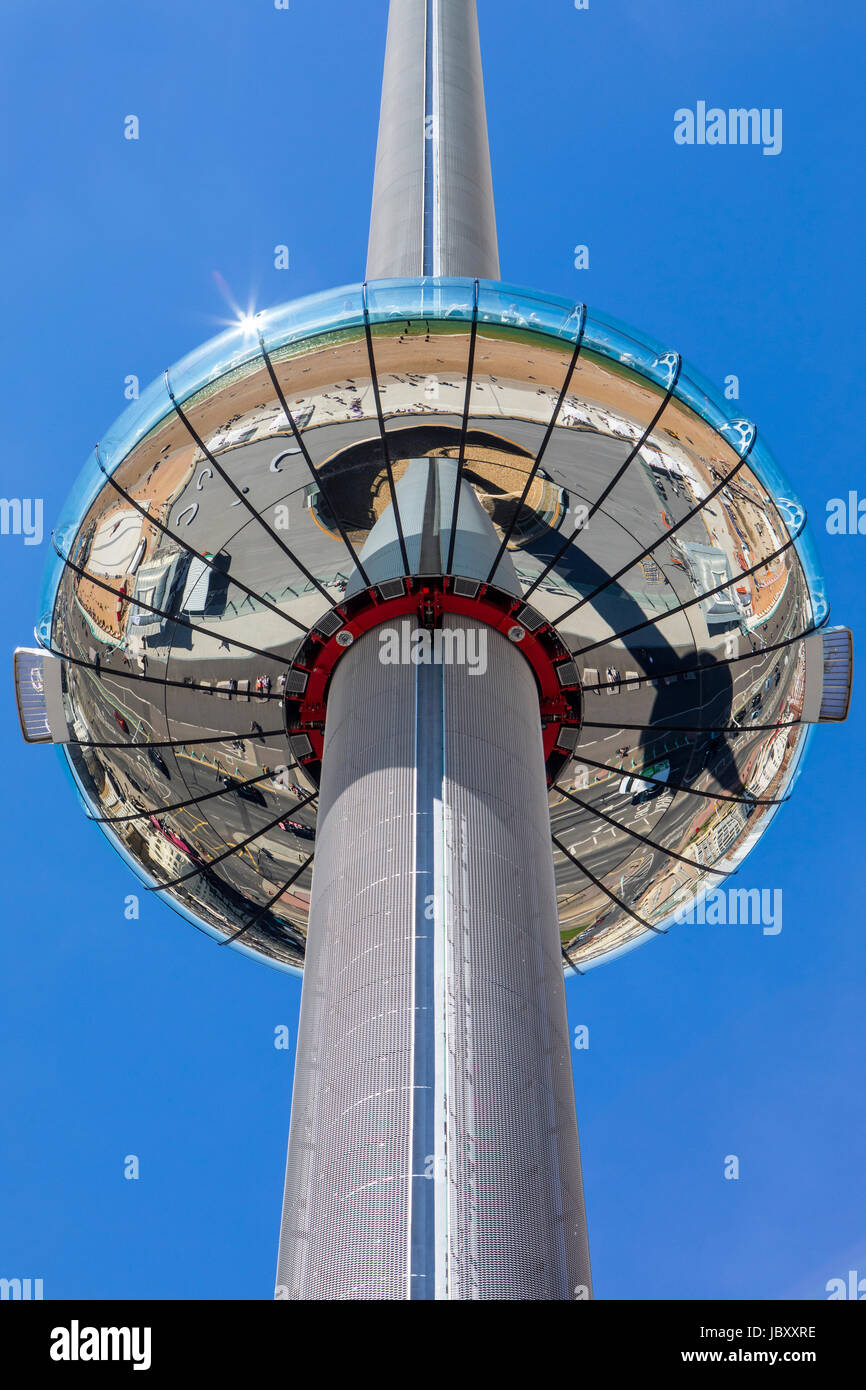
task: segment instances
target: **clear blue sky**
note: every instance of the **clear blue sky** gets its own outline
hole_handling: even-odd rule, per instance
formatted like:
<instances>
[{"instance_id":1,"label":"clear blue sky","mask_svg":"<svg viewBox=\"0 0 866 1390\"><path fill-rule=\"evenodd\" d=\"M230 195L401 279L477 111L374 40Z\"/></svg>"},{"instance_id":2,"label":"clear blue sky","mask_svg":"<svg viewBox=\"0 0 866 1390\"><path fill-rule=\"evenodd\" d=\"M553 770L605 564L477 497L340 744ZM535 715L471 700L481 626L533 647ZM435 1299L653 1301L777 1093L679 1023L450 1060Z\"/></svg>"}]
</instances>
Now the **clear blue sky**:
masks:
<instances>
[{"instance_id":1,"label":"clear blue sky","mask_svg":"<svg viewBox=\"0 0 866 1390\"><path fill-rule=\"evenodd\" d=\"M504 279L586 300L679 349L712 379L740 376L743 410L757 421L810 510L836 621L858 625L866 537L826 535L826 500L866 486L862 456L864 17L860 4L755 0L592 0L584 13L567 0L479 0ZM43 496L49 526L88 451L122 407L125 375L148 380L215 331L226 311L213 272L258 308L363 277L386 12L385 0L296 0L282 13L268 0L80 0L3 6L0 58L2 194L3 496ZM21 744L11 691L11 648L31 642L46 548L0 536L2 646L8 665L0 712L6 745L2 856L0 1276L44 1277L46 1297L271 1297L291 1086L291 1054L273 1049L275 1026L297 1027L298 982L219 949L146 894L138 923L124 920L123 899L137 884L95 828L85 823L54 752ZM742 870L740 886L784 890L784 928L775 938L753 927L685 927L568 987L572 1022L589 1024L591 1049L574 1057L597 1295L603 1298L821 1297L827 1278L866 1268L863 1089L866 939L863 906L863 700L846 727L819 729L796 796ZM673 143L673 110L696 104L783 108L784 151L773 159L752 148L680 148ZM272 269L274 244L290 245L291 270ZM140 116L140 141L121 138L125 115ZM590 245L591 269L574 271L575 244ZM124 1181L123 1158L139 1155L141 1180ZM722 1178L725 1155L740 1156L740 1181Z\"/></svg>"}]
</instances>

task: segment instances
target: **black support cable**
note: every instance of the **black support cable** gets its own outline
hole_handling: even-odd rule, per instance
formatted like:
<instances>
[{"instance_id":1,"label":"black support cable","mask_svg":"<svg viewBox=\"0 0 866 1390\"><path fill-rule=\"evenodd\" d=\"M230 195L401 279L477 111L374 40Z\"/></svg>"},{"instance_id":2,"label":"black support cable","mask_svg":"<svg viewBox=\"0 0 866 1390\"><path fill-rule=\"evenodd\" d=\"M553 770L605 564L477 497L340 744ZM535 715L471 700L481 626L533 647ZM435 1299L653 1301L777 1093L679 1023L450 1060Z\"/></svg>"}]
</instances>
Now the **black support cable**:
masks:
<instances>
[{"instance_id":1,"label":"black support cable","mask_svg":"<svg viewBox=\"0 0 866 1390\"><path fill-rule=\"evenodd\" d=\"M661 405L641 436L599 497L592 505L585 520L573 530L523 595L525 601L533 592L555 566L580 532L586 527L647 442L673 396L682 366L682 358L677 353L677 365Z\"/></svg>"},{"instance_id":2,"label":"black support cable","mask_svg":"<svg viewBox=\"0 0 866 1390\"><path fill-rule=\"evenodd\" d=\"M561 787L556 788L570 801L604 821L614 828L668 857L675 859L688 866L724 878L731 876L727 871L718 870L695 861L659 844L648 837L615 820L599 809L584 801Z\"/></svg>"},{"instance_id":3,"label":"black support cable","mask_svg":"<svg viewBox=\"0 0 866 1390\"><path fill-rule=\"evenodd\" d=\"M757 439L757 429L753 427L749 445L733 467L711 492L686 514L683 518L668 529L655 541L613 575L609 576L594 590L569 608L556 619L556 624L594 599L611 585L616 582L643 560L647 558L660 546L705 508L731 481L747 462Z\"/></svg>"},{"instance_id":4,"label":"black support cable","mask_svg":"<svg viewBox=\"0 0 866 1390\"><path fill-rule=\"evenodd\" d=\"M579 969L570 958L567 948L563 945L561 945L561 954L568 965L575 974L582 978L585 974L585 972Z\"/></svg>"},{"instance_id":5,"label":"black support cable","mask_svg":"<svg viewBox=\"0 0 866 1390\"><path fill-rule=\"evenodd\" d=\"M165 375L165 384L174 409L190 436L219 475L235 495L238 500L278 546L290 561L324 597L330 606L333 606L333 600L321 583L299 559L268 524L260 512L252 504L204 443L175 397L166 370Z\"/></svg>"},{"instance_id":6,"label":"black support cable","mask_svg":"<svg viewBox=\"0 0 866 1390\"><path fill-rule=\"evenodd\" d=\"M52 535L52 543L57 554L64 561L64 565L72 570L82 578L134 607L144 610L167 621L216 640L219 636L212 628L208 628L149 604L140 598L135 598L99 579L61 553ZM234 637L221 639L229 647L233 646L270 661L279 660L273 652L269 652L246 643Z\"/></svg>"},{"instance_id":7,"label":"black support cable","mask_svg":"<svg viewBox=\"0 0 866 1390\"><path fill-rule=\"evenodd\" d=\"M556 835L551 836L554 844L586 877L643 928L659 935L667 934L666 930L655 927L649 923L631 908L599 879L559 841Z\"/></svg>"},{"instance_id":8,"label":"black support cable","mask_svg":"<svg viewBox=\"0 0 866 1390\"><path fill-rule=\"evenodd\" d=\"M783 720L773 724L755 725L741 725L735 724L723 726L704 725L694 726L659 724L637 724L626 721L614 722L590 721L582 721L582 727L618 730L632 730L649 733L659 732L676 733L725 733L732 734L758 732L764 732L797 726L803 723L802 719L798 718L793 720Z\"/></svg>"},{"instance_id":9,"label":"black support cable","mask_svg":"<svg viewBox=\"0 0 866 1390\"><path fill-rule=\"evenodd\" d=\"M95 452L98 465L109 484L149 523L156 527L160 532L180 546L187 553L216 573L225 573L230 582L249 597L255 600L300 631L305 633L307 629L298 621L227 571L220 570L215 559L209 559L152 515L129 494L103 466L100 459L97 444Z\"/></svg>"},{"instance_id":10,"label":"black support cable","mask_svg":"<svg viewBox=\"0 0 866 1390\"><path fill-rule=\"evenodd\" d=\"M620 776L632 776L644 783L700 797L709 800L720 800L742 805L761 806L783 805L790 797L759 799L750 794L736 796L720 792L712 792L681 784L674 783L654 777L643 772L629 772L621 766L617 767L590 758L577 749L574 756L575 762L583 764ZM555 782L550 790L564 791L562 787Z\"/></svg>"},{"instance_id":11,"label":"black support cable","mask_svg":"<svg viewBox=\"0 0 866 1390\"><path fill-rule=\"evenodd\" d=\"M502 539L494 561L487 576L486 583L490 584L511 539L519 517L559 419L563 404L571 387L583 342L587 312L585 304L575 305L580 315L580 325L578 335L567 372L552 414L532 467L527 476L520 499Z\"/></svg>"},{"instance_id":12,"label":"black support cable","mask_svg":"<svg viewBox=\"0 0 866 1390\"><path fill-rule=\"evenodd\" d=\"M714 660L674 671L645 673L645 675L618 680L617 686L640 686L642 682L650 683L662 680L667 681L691 674L698 675L709 674L742 661L757 659L784 649L820 631L829 620L829 610L821 622L780 642L741 654L736 657ZM581 685L581 693L600 693L611 688L607 683L594 685Z\"/></svg>"},{"instance_id":13,"label":"black support cable","mask_svg":"<svg viewBox=\"0 0 866 1390\"><path fill-rule=\"evenodd\" d=\"M157 676L150 676L130 670L123 671L99 662L86 661L49 646L44 649L51 655L73 666L96 672L101 675L159 685L163 687L182 689L210 696L220 696L224 698L228 694L240 694L216 689L211 686L198 685L181 680L172 680ZM284 695L281 691L265 695L255 692L248 697L257 701L284 700Z\"/></svg>"},{"instance_id":14,"label":"black support cable","mask_svg":"<svg viewBox=\"0 0 866 1390\"><path fill-rule=\"evenodd\" d=\"M302 435L289 408L285 395L277 377L269 353L259 332L259 340L264 362L285 417L291 429L293 437L314 481L321 492L330 513L333 517L338 528L340 535L363 582L368 589L373 585L357 552L340 518L339 510L333 503L324 480L313 462Z\"/></svg>"},{"instance_id":15,"label":"black support cable","mask_svg":"<svg viewBox=\"0 0 866 1390\"><path fill-rule=\"evenodd\" d=\"M295 872L269 900L254 917L239 930L231 936L224 939L219 945L224 946L233 943L261 921L274 905L312 863L315 857L314 852L301 864Z\"/></svg>"},{"instance_id":16,"label":"black support cable","mask_svg":"<svg viewBox=\"0 0 866 1390\"><path fill-rule=\"evenodd\" d=\"M446 573L451 573L456 542L461 487L465 466L465 453L469 422L471 414L471 395L473 384L477 337L479 301L479 282L477 277L474 281L473 306L467 367L467 376L463 410L453 504L447 557L445 569Z\"/></svg>"},{"instance_id":17,"label":"black support cable","mask_svg":"<svg viewBox=\"0 0 866 1390\"><path fill-rule=\"evenodd\" d=\"M671 609L648 618L609 637L575 650L572 655L576 657L605 646L609 646L642 629L678 615L697 604L727 589L772 563L792 547L802 534L806 519L795 537L790 537L785 544L749 568Z\"/></svg>"},{"instance_id":18,"label":"black support cable","mask_svg":"<svg viewBox=\"0 0 866 1390\"><path fill-rule=\"evenodd\" d=\"M180 737L163 741L149 741L142 743L120 742L107 742L71 739L66 742L73 746L106 750L117 750L121 749L145 751L149 748L154 749L170 748L174 749L233 741L241 738L250 739L254 737L259 740L274 737L286 738L285 728L266 731L259 735L244 734L232 732L214 736L195 738Z\"/></svg>"},{"instance_id":19,"label":"black support cable","mask_svg":"<svg viewBox=\"0 0 866 1390\"><path fill-rule=\"evenodd\" d=\"M300 810L319 795L318 789L304 798L293 807L283 811L270 822L243 840L230 847L215 858L197 868L163 884L148 886L147 891L162 892L201 875L235 854L266 834L288 815Z\"/></svg>"},{"instance_id":20,"label":"black support cable","mask_svg":"<svg viewBox=\"0 0 866 1390\"><path fill-rule=\"evenodd\" d=\"M147 818L153 815L157 817L202 804L207 801L236 793L242 788L254 786L266 780L271 780L279 773L272 770L235 783L228 787L222 787L214 791L176 803L152 808L131 814L112 817L87 817L93 822L99 824L118 824ZM292 763L285 770L290 770L298 765Z\"/></svg>"},{"instance_id":21,"label":"black support cable","mask_svg":"<svg viewBox=\"0 0 866 1390\"><path fill-rule=\"evenodd\" d=\"M376 367L368 305L367 281L363 286L363 306L365 334L374 400L393 512L405 577L410 576L410 567L394 479L389 445L382 406Z\"/></svg>"}]
</instances>

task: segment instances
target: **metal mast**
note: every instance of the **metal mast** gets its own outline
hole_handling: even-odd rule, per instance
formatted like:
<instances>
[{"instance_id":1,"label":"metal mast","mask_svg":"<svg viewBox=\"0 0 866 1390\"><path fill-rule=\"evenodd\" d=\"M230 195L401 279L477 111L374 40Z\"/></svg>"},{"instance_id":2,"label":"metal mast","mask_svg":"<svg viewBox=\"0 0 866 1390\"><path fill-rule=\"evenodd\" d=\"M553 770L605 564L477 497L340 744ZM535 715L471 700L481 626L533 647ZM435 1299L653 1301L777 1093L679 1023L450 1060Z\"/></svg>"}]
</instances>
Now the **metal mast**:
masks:
<instances>
[{"instance_id":1,"label":"metal mast","mask_svg":"<svg viewBox=\"0 0 866 1390\"><path fill-rule=\"evenodd\" d=\"M276 1297L294 1299L571 1299L589 1296L590 1274L537 686L529 666L512 641L482 624L446 613L440 634L457 660L384 663L381 628L360 637L337 665L329 692ZM370 246L369 276L448 274L499 277L475 0L392 0ZM451 458L412 459L360 552L364 571L376 585L405 581L395 517L411 575L441 575L449 568L477 591L499 553L501 540ZM496 585L520 595L508 552L499 557ZM407 653L420 627L413 618L395 636ZM432 114L436 140L423 141L424 116Z\"/></svg>"},{"instance_id":2,"label":"metal mast","mask_svg":"<svg viewBox=\"0 0 866 1390\"><path fill-rule=\"evenodd\" d=\"M475 0L392 0L390 8L367 266L367 279L423 276L465 276L499 279L499 261L478 26Z\"/></svg>"}]
</instances>

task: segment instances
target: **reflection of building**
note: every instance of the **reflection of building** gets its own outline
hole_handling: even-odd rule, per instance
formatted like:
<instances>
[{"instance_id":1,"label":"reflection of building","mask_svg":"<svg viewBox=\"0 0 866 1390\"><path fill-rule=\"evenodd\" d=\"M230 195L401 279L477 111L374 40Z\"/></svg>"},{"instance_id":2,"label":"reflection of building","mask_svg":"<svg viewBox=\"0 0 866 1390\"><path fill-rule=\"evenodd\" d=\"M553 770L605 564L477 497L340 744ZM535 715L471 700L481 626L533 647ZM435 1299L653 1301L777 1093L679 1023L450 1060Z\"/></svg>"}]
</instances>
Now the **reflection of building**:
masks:
<instances>
[{"instance_id":1,"label":"reflection of building","mask_svg":"<svg viewBox=\"0 0 866 1390\"><path fill-rule=\"evenodd\" d=\"M695 856L698 862L711 865L724 856L735 843L747 821L751 809L747 806L733 806L719 811L703 834L694 843Z\"/></svg>"},{"instance_id":2,"label":"reflection of building","mask_svg":"<svg viewBox=\"0 0 866 1390\"><path fill-rule=\"evenodd\" d=\"M140 832L146 841L148 854L154 865L163 870L168 877L173 877L181 874L190 867L190 858L154 827L144 826Z\"/></svg>"},{"instance_id":3,"label":"reflection of building","mask_svg":"<svg viewBox=\"0 0 866 1390\"><path fill-rule=\"evenodd\" d=\"M277 1293L288 1298L575 1298L591 1289L561 958L580 971L662 929L674 907L706 880L699 868L760 832L765 808L733 794L706 820L717 790L697 748L670 750L670 783L654 805L666 838L638 829L641 809L617 797L621 770L594 726L599 706L650 741L685 712L712 737L716 715L695 711L707 624L734 626L745 611L724 544L772 564L789 538L780 515L758 553L737 495L725 497L718 545L707 544L708 458L751 499L773 508L774 466L749 422L729 419L678 358L575 304L500 284L475 8L468 0L392 0L367 282L263 314L173 368L114 430L80 496L94 499L65 518L38 635L50 651L18 657L19 705L26 737L61 742L84 799L96 803L91 754L144 761L165 834L137 815L115 834L168 900L229 945L305 973ZM159 537L137 568L134 595L122 594L86 564L90 545L118 501L144 508ZM183 774L214 769L213 742L231 747L254 737L258 767L298 766L290 806L265 785L257 803ZM383 630L406 623L414 635L476 636L484 665L380 659ZM782 615L795 652L823 611L799 537ZM850 674L850 652L813 648L802 700L814 719L829 717L823 695ZM140 665L93 651L93 614L82 593L110 612L122 596L127 622ZM281 841L276 818L316 818L306 840ZM179 845L175 813L207 802ZM592 781L568 783L575 757L591 768ZM771 695L777 709L791 694L788 678ZM216 606L204 572L226 584ZM663 413L668 449L652 443ZM551 824L550 790L562 792Z\"/></svg>"},{"instance_id":4,"label":"reflection of building","mask_svg":"<svg viewBox=\"0 0 866 1390\"><path fill-rule=\"evenodd\" d=\"M188 557L177 551L161 554L158 559L140 566L136 576L133 596L128 615L128 630L130 636L157 636L165 626L165 620L157 610L170 610L184 573L189 565Z\"/></svg>"},{"instance_id":5,"label":"reflection of building","mask_svg":"<svg viewBox=\"0 0 866 1390\"><path fill-rule=\"evenodd\" d=\"M684 553L690 572L690 578L697 592L713 590L731 581L733 577L728 557L720 548L687 541L680 541L676 547ZM702 602L701 606L708 628L722 624L729 624L738 618L741 605L737 604L735 587L732 583L729 587L723 588Z\"/></svg>"}]
</instances>

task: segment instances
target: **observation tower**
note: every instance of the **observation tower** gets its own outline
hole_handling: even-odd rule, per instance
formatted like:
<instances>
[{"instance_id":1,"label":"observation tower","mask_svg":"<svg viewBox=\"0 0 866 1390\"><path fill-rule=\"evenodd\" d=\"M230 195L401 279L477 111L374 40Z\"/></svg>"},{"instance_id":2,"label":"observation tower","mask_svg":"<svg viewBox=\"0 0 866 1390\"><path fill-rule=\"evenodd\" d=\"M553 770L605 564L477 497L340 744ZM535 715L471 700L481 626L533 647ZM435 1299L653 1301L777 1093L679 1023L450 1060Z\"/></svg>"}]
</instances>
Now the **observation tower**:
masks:
<instances>
[{"instance_id":1,"label":"observation tower","mask_svg":"<svg viewBox=\"0 0 866 1390\"><path fill-rule=\"evenodd\" d=\"M33 648L15 652L16 691L25 738L58 745L84 809L145 884L218 944L304 976L276 1295L288 1299L582 1299L592 1288L563 980L676 928L683 911L735 870L792 791L814 723L846 718L851 688L851 633L829 625L829 608L801 505L753 423L730 415L718 392L670 349L579 303L501 283L476 10L473 0L391 0L366 281L258 313L169 368L109 430L89 459L56 527Z\"/></svg>"}]
</instances>

